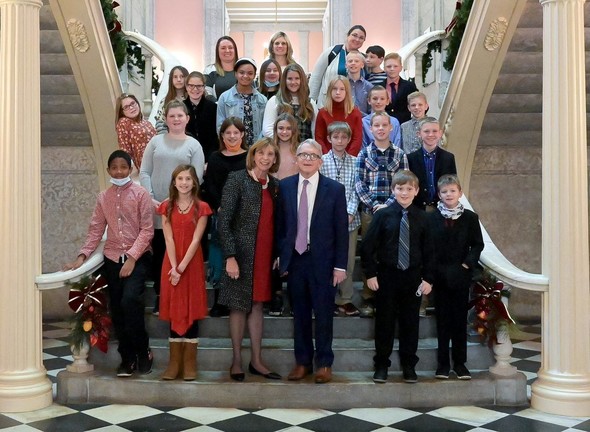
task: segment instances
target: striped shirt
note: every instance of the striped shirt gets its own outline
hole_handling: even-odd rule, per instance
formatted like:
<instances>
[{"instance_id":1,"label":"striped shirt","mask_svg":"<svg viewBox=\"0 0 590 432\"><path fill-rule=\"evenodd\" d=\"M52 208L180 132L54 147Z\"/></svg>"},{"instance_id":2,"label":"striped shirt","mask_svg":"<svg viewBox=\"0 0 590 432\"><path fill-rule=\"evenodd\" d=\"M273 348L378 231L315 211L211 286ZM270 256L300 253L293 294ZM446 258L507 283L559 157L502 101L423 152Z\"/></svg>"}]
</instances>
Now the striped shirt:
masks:
<instances>
[{"instance_id":1,"label":"striped shirt","mask_svg":"<svg viewBox=\"0 0 590 432\"><path fill-rule=\"evenodd\" d=\"M323 163L320 169L320 173L331 179L337 181L345 186L345 190L348 215L354 215L354 219L349 225L349 232L357 229L360 225L360 215L358 211L359 200L355 190L356 172L356 162L357 158L346 153L343 157L338 157L331 149L328 153L322 156Z\"/></svg>"},{"instance_id":2,"label":"striped shirt","mask_svg":"<svg viewBox=\"0 0 590 432\"><path fill-rule=\"evenodd\" d=\"M154 211L150 195L144 188L130 181L122 187L112 186L106 190L99 193L88 231L86 241L79 253L88 257L94 252L102 238L106 227L107 237L104 249L104 256L113 261L118 262L121 256L126 255L137 260L146 252L151 250L151 241L153 237L153 217Z\"/></svg>"},{"instance_id":3,"label":"striped shirt","mask_svg":"<svg viewBox=\"0 0 590 432\"><path fill-rule=\"evenodd\" d=\"M408 170L408 162L405 153L398 147L392 144L385 150L378 149L373 141L369 146L363 148L357 158L357 166L356 191L361 202L363 203L362 210L367 213L371 213L374 206L380 204L390 205L395 201L391 185L393 176L398 170Z\"/></svg>"}]
</instances>

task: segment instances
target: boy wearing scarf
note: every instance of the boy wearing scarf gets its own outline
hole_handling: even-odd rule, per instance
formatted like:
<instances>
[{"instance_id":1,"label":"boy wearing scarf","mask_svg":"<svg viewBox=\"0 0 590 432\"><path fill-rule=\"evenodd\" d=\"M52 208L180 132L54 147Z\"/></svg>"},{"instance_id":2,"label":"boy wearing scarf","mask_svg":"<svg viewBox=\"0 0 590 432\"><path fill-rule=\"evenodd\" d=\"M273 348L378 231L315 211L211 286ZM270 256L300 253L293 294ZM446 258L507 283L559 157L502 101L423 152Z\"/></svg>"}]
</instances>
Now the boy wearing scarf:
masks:
<instances>
[{"instance_id":1,"label":"boy wearing scarf","mask_svg":"<svg viewBox=\"0 0 590 432\"><path fill-rule=\"evenodd\" d=\"M437 369L434 377L448 380L451 369L450 357L453 364L452 370L460 380L470 380L471 375L465 364L467 360L467 348L466 319L468 310L469 292L473 277L480 271L479 258L484 246L478 215L465 207L458 201L462 195L461 186L456 175L444 175L437 181L439 199L437 210L431 213L432 235L436 250L435 291L435 304L438 336ZM449 354L449 342L452 342L452 350Z\"/></svg>"}]
</instances>

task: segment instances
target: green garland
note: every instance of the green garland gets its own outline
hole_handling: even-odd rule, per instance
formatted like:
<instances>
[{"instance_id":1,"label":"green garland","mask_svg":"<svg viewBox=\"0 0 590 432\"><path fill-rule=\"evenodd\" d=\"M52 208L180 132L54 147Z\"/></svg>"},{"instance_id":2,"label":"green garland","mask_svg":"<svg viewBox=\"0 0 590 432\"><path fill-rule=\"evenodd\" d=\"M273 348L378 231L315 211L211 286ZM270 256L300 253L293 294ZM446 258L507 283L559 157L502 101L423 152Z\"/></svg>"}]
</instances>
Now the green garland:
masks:
<instances>
[{"instance_id":1,"label":"green garland","mask_svg":"<svg viewBox=\"0 0 590 432\"><path fill-rule=\"evenodd\" d=\"M458 51L463 37L471 9L473 4L473 0L464 0L460 9L456 11L456 23L452 30L448 39L449 43L446 52L446 58L442 66L449 71L453 69Z\"/></svg>"},{"instance_id":2,"label":"green garland","mask_svg":"<svg viewBox=\"0 0 590 432\"><path fill-rule=\"evenodd\" d=\"M136 43L125 38L118 16L115 10L119 5L116 1L110 0L101 0L101 5L112 47L117 66L119 70L127 63L128 70L138 73L139 77L145 77L145 59L140 46ZM156 68L152 67L152 89L157 94L160 84L156 72Z\"/></svg>"},{"instance_id":3,"label":"green garland","mask_svg":"<svg viewBox=\"0 0 590 432\"><path fill-rule=\"evenodd\" d=\"M424 83L426 80L426 75L428 71L432 66L433 56L433 52L441 52L441 45L442 45L440 40L430 42L427 46L427 50L425 54L423 54L422 61L422 82Z\"/></svg>"},{"instance_id":4,"label":"green garland","mask_svg":"<svg viewBox=\"0 0 590 432\"><path fill-rule=\"evenodd\" d=\"M101 0L101 5L107 29L108 30L114 55L118 69L121 69L125 62L127 57L127 43L121 30L121 26L117 14L114 9L119 4L110 0Z\"/></svg>"},{"instance_id":5,"label":"green garland","mask_svg":"<svg viewBox=\"0 0 590 432\"><path fill-rule=\"evenodd\" d=\"M449 44L445 50L446 54L446 58L443 63L443 67L450 72L453 69L456 58L463 36L473 3L473 0L464 0L461 5L460 9L456 10L454 17L456 22L447 39ZM422 76L424 81L427 73L432 66L433 54L434 51L441 52L441 41L434 41L428 44L426 53L423 55L422 64Z\"/></svg>"}]
</instances>

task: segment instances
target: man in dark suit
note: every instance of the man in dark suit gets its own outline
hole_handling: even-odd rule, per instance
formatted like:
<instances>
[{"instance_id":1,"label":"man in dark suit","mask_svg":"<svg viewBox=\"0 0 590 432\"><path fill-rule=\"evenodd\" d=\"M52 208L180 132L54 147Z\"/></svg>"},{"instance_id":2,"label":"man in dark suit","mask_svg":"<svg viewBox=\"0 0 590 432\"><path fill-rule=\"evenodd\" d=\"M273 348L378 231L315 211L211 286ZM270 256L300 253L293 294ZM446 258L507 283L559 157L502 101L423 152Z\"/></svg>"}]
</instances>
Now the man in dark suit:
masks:
<instances>
[{"instance_id":1,"label":"man in dark suit","mask_svg":"<svg viewBox=\"0 0 590 432\"><path fill-rule=\"evenodd\" d=\"M322 152L321 145L310 139L301 143L297 150L297 163L300 173L280 181L280 193L277 208L277 237L280 274L288 276L288 288L290 292L294 317L294 344L296 365L288 376L289 380L300 380L312 372L314 360L314 349L312 333L312 310L315 315L315 383L325 383L331 381L331 368L334 357L332 345L334 301L337 285L345 279L348 254L348 219L344 186L320 174Z\"/></svg>"},{"instance_id":2,"label":"man in dark suit","mask_svg":"<svg viewBox=\"0 0 590 432\"><path fill-rule=\"evenodd\" d=\"M457 174L454 156L453 154L439 147L443 132L439 125L438 120L432 117L426 117L420 121L419 136L422 142L423 147L407 155L409 169L418 177L420 188L418 193L413 203L424 210L430 211L435 210L439 199L437 192L437 183L439 178L444 174Z\"/></svg>"},{"instance_id":3,"label":"man in dark suit","mask_svg":"<svg viewBox=\"0 0 590 432\"><path fill-rule=\"evenodd\" d=\"M389 115L394 117L399 121L400 125L405 122L411 119L411 114L408 108L408 102L407 98L409 94L417 91L417 87L413 82L402 79L400 76L402 69L402 59L400 55L396 53L388 53L384 59L384 66L387 74L387 78L382 85L387 89L390 99L390 103L386 106L385 110Z\"/></svg>"}]
</instances>

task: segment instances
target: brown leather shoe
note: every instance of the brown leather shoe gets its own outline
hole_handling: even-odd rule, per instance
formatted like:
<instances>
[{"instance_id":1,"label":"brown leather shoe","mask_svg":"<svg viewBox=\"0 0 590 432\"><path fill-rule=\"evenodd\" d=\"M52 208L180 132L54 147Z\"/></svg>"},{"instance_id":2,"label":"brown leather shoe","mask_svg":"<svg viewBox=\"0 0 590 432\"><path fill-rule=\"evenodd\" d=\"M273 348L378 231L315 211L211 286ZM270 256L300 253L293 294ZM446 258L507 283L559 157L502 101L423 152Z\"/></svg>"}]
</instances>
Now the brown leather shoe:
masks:
<instances>
[{"instance_id":1,"label":"brown leather shoe","mask_svg":"<svg viewBox=\"0 0 590 432\"><path fill-rule=\"evenodd\" d=\"M317 370L315 376L315 383L321 384L330 382L332 378L332 374L331 367L322 367Z\"/></svg>"},{"instance_id":2,"label":"brown leather shoe","mask_svg":"<svg viewBox=\"0 0 590 432\"><path fill-rule=\"evenodd\" d=\"M303 378L311 373L311 369L309 367L302 365L296 365L291 371L288 376L288 380L295 381L303 379Z\"/></svg>"}]
</instances>

